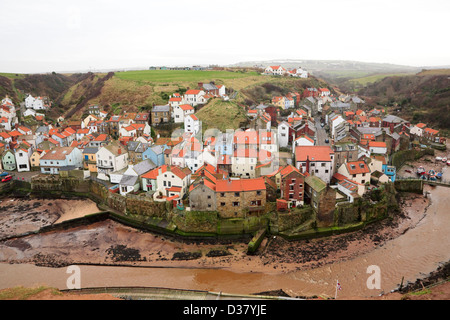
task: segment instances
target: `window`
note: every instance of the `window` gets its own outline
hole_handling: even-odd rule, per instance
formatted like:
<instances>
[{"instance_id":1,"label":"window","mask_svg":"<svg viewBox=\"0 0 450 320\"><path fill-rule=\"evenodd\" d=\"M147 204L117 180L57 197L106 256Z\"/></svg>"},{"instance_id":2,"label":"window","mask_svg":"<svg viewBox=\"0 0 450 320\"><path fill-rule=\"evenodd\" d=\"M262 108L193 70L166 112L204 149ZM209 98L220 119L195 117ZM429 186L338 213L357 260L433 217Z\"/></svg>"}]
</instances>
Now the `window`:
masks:
<instances>
[{"instance_id":1,"label":"window","mask_svg":"<svg viewBox=\"0 0 450 320\"><path fill-rule=\"evenodd\" d=\"M235 196L238 197L240 196L240 193L239 192L235 192Z\"/></svg>"},{"instance_id":2,"label":"window","mask_svg":"<svg viewBox=\"0 0 450 320\"><path fill-rule=\"evenodd\" d=\"M261 195L261 191L257 191L256 193L259 197Z\"/></svg>"},{"instance_id":3,"label":"window","mask_svg":"<svg viewBox=\"0 0 450 320\"><path fill-rule=\"evenodd\" d=\"M207 196L208 199L212 199L211 198L210 194L209 196Z\"/></svg>"},{"instance_id":4,"label":"window","mask_svg":"<svg viewBox=\"0 0 450 320\"><path fill-rule=\"evenodd\" d=\"M239 202L232 202L232 206L234 207L239 206Z\"/></svg>"},{"instance_id":5,"label":"window","mask_svg":"<svg viewBox=\"0 0 450 320\"><path fill-rule=\"evenodd\" d=\"M220 193L220 195L221 197L225 197L225 193Z\"/></svg>"},{"instance_id":6,"label":"window","mask_svg":"<svg viewBox=\"0 0 450 320\"><path fill-rule=\"evenodd\" d=\"M225 203L223 202L220 203L221 206L225 206Z\"/></svg>"}]
</instances>

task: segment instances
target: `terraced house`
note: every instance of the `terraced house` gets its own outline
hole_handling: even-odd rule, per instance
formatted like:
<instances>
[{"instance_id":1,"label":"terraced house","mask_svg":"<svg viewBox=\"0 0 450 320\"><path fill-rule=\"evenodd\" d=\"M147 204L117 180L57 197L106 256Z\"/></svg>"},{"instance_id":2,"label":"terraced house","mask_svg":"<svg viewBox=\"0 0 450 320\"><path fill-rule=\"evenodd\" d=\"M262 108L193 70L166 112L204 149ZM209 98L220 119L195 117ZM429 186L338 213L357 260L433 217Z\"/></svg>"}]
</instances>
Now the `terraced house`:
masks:
<instances>
[{"instance_id":1,"label":"terraced house","mask_svg":"<svg viewBox=\"0 0 450 320\"><path fill-rule=\"evenodd\" d=\"M263 178L257 178L255 179L236 179L238 180L227 179L217 180L215 185L216 191L217 210L221 218L231 218L238 217L243 218L263 214L266 202L266 185Z\"/></svg>"}]
</instances>

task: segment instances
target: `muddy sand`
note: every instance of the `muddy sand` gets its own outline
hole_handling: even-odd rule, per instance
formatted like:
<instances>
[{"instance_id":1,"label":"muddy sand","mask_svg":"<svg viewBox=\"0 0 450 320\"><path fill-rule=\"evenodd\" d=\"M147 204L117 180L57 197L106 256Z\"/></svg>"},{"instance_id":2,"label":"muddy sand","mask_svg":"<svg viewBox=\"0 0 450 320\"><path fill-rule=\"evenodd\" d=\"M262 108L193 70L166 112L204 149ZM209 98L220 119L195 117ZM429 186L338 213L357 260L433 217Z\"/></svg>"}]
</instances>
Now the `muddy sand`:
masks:
<instances>
[{"instance_id":1,"label":"muddy sand","mask_svg":"<svg viewBox=\"0 0 450 320\"><path fill-rule=\"evenodd\" d=\"M429 200L422 195L411 194L401 200L402 213L394 219L368 225L364 230L346 234L319 239L296 241L287 241L280 237L271 237L264 240L256 254L247 255L247 240L243 241L186 241L141 231L120 224L111 220L97 222L90 225L8 239L0 242L0 262L13 263L29 263L50 267L59 267L74 264L90 264L158 267L209 268L221 268L238 272L246 272L283 273L312 268L327 264L352 258L368 252L414 227L425 215ZM63 220L98 211L95 204L89 200L4 200L0 205L0 239L32 230Z\"/></svg>"}]
</instances>

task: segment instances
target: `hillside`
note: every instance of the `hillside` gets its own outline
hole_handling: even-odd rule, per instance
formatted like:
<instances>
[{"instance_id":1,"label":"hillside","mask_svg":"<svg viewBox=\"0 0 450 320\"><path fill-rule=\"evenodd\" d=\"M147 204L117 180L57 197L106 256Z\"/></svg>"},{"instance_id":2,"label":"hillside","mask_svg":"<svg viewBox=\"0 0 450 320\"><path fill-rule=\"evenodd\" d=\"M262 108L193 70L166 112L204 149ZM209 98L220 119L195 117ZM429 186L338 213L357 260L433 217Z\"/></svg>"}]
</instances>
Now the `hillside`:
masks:
<instances>
[{"instance_id":1,"label":"hillside","mask_svg":"<svg viewBox=\"0 0 450 320\"><path fill-rule=\"evenodd\" d=\"M357 92L364 97L369 104L375 104L387 106L392 114L395 114L414 123L423 122L435 128L448 131L450 127L450 69L446 71L440 70L433 71L433 70L424 71L415 75L401 76L390 76L368 85Z\"/></svg>"},{"instance_id":2,"label":"hillside","mask_svg":"<svg viewBox=\"0 0 450 320\"><path fill-rule=\"evenodd\" d=\"M247 119L246 112L244 108L236 103L232 101L224 101L220 99L213 99L195 114L202 122L203 130L216 128L223 132L224 132L228 129L237 129L241 127L243 123L245 123Z\"/></svg>"}]
</instances>

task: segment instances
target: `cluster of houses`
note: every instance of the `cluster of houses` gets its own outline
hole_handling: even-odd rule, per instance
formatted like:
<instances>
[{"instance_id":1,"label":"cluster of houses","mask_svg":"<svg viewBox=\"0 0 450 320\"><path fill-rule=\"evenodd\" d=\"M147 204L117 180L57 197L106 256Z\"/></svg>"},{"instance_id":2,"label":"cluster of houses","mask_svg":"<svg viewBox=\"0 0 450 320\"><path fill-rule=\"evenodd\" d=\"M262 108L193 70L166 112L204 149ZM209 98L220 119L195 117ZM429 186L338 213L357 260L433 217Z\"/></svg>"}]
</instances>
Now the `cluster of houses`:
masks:
<instances>
[{"instance_id":1,"label":"cluster of houses","mask_svg":"<svg viewBox=\"0 0 450 320\"><path fill-rule=\"evenodd\" d=\"M276 66L267 66L264 70L263 75L282 76L289 76L301 78L308 78L309 72L300 67L292 69L287 69L281 66L282 65L278 65Z\"/></svg>"},{"instance_id":2,"label":"cluster of houses","mask_svg":"<svg viewBox=\"0 0 450 320\"><path fill-rule=\"evenodd\" d=\"M188 89L183 95L175 93L169 97L168 105L157 105L152 107L151 114L151 125L157 125L170 122L172 119L174 123L183 123L187 126L191 127L191 131L195 131L198 124L198 120L194 115L196 105L197 106L206 104L211 98L221 98L227 101L226 86L217 84L213 82L207 83L199 82L197 89Z\"/></svg>"},{"instance_id":3,"label":"cluster of houses","mask_svg":"<svg viewBox=\"0 0 450 320\"><path fill-rule=\"evenodd\" d=\"M2 99L1 118L6 118L9 124L0 126L0 141L1 169L8 172L35 171L42 174L55 174L75 170L83 170L85 178L90 177L107 185L110 191L119 193L124 196L131 193L142 193L156 201L165 201L197 211L218 211L221 217L242 217L261 214L265 210L266 202L276 202L279 211L308 204L320 215L330 211L341 201L352 202L373 186L394 181L397 171L388 162L389 156L398 151L410 148L413 139L427 139L433 142L442 141L439 132L420 123L414 126L404 119L388 114L382 109L364 107L364 101L355 96L334 96L328 88L308 88L301 92L291 92L285 97L274 97L271 104L260 104L246 109L250 124L245 128L202 136L201 121L195 116L195 106L210 98L226 96L225 87L211 83L198 83L198 89L188 89L184 95L172 94L166 106L156 106L149 112L109 115L98 106L89 106L85 118L78 121L63 121L55 125L44 122L32 128L21 125L13 114L17 111L9 98ZM184 123L184 127L168 137L151 136L151 127L169 121ZM320 141L319 129L325 131L328 142ZM286 117L279 114L286 108L292 111ZM294 102L286 106L282 99Z\"/></svg>"}]
</instances>

